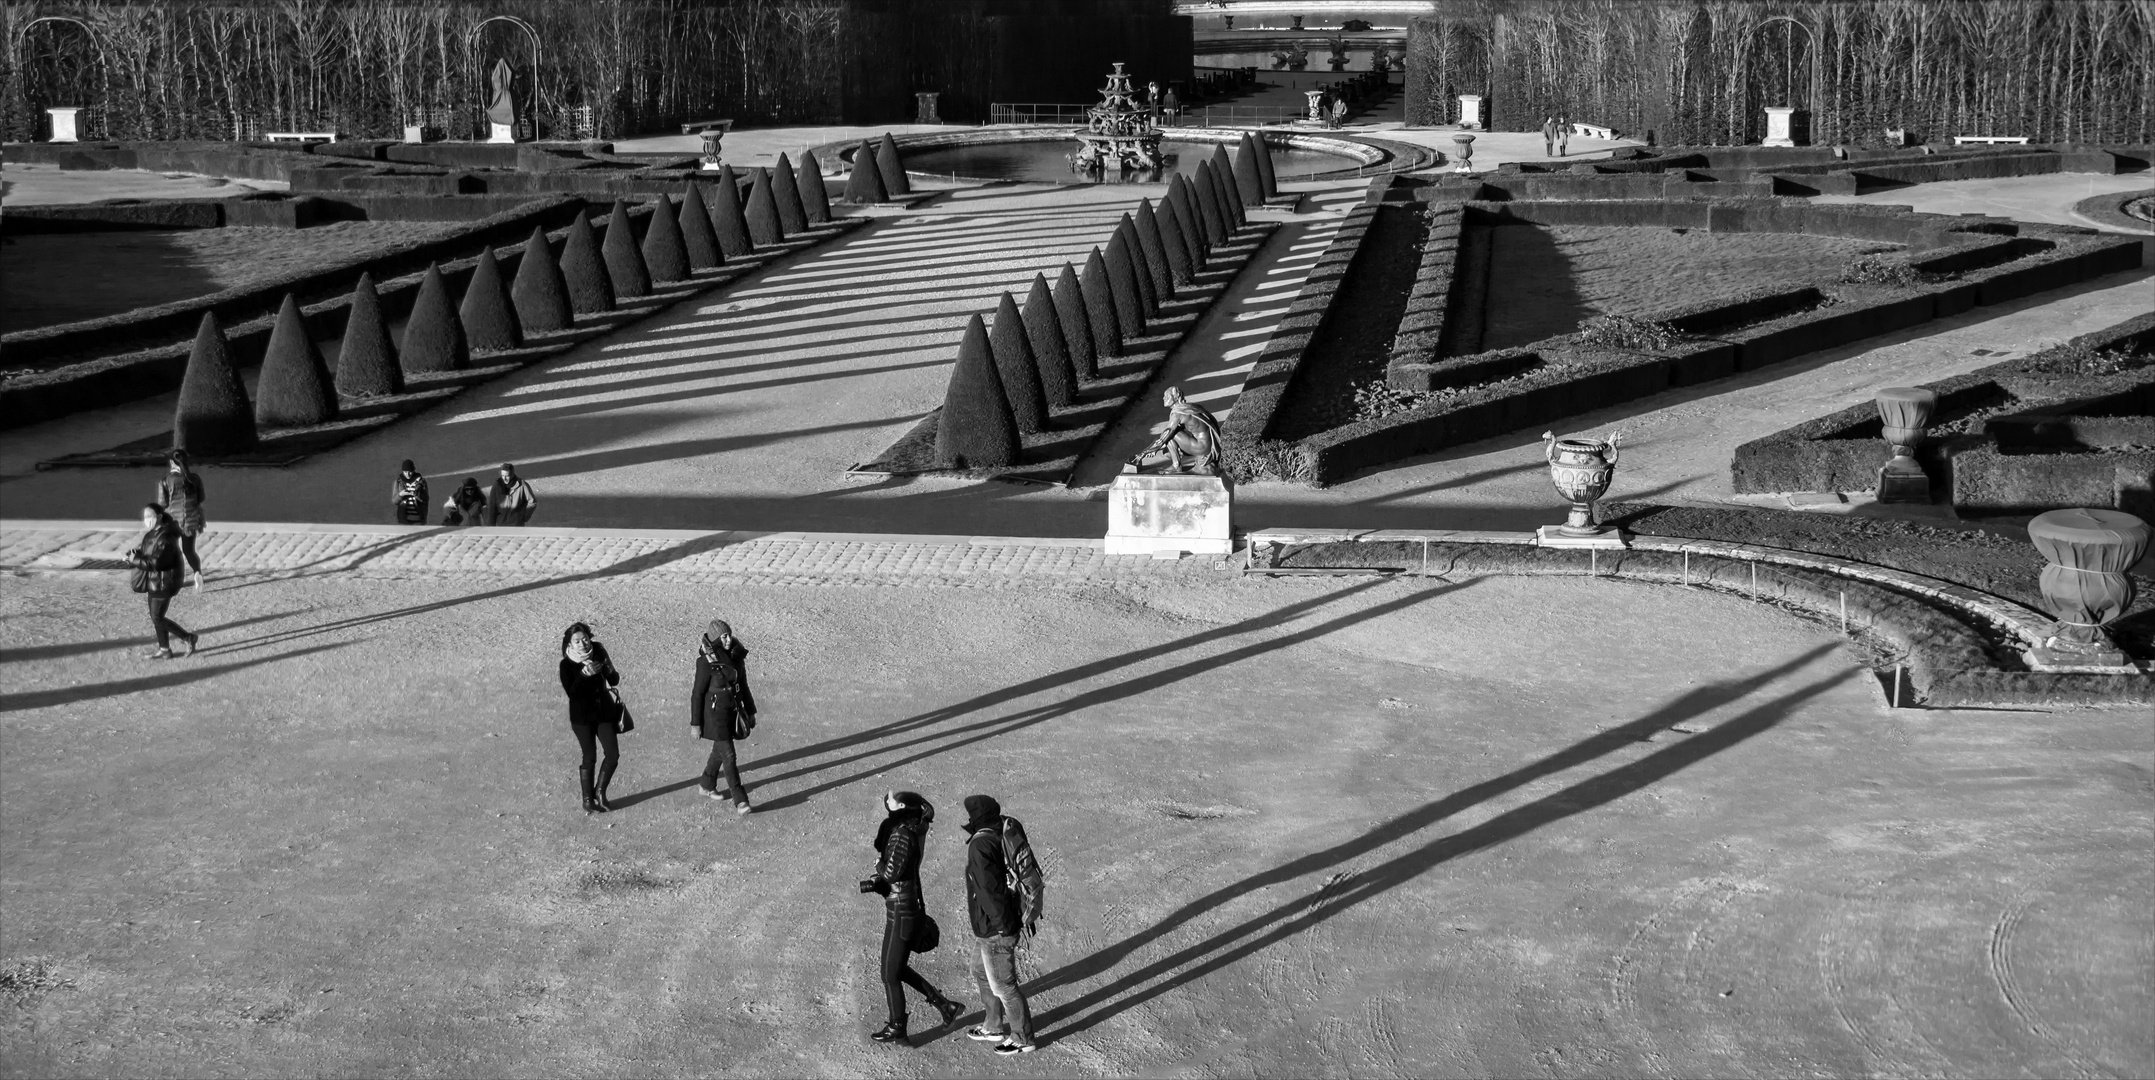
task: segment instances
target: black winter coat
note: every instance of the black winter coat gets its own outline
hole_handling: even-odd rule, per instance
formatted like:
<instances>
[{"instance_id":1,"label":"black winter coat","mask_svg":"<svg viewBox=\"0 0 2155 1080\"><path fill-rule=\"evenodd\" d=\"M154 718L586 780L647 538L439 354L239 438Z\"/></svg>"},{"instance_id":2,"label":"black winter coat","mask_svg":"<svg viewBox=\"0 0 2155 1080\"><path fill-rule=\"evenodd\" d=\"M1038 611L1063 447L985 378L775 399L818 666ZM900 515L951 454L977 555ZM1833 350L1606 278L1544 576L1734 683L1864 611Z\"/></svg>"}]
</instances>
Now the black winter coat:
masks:
<instances>
[{"instance_id":1,"label":"black winter coat","mask_svg":"<svg viewBox=\"0 0 2155 1080\"><path fill-rule=\"evenodd\" d=\"M888 828L877 839L881 854L873 880L886 899L887 912L894 917L918 916L924 912L919 873L927 826L916 813L902 818L887 819Z\"/></svg>"},{"instance_id":2,"label":"black winter coat","mask_svg":"<svg viewBox=\"0 0 2155 1080\"><path fill-rule=\"evenodd\" d=\"M597 674L585 675L580 664L563 655L559 667L560 680L568 701L569 715L572 723L598 724L618 720L618 706L608 689L618 684L620 677L603 646L593 641L593 665Z\"/></svg>"},{"instance_id":3,"label":"black winter coat","mask_svg":"<svg viewBox=\"0 0 2155 1080\"><path fill-rule=\"evenodd\" d=\"M147 570L147 595L168 598L179 592L184 580L178 530L172 525L161 522L158 526L146 531L135 549L130 552L130 564Z\"/></svg>"},{"instance_id":4,"label":"black winter coat","mask_svg":"<svg viewBox=\"0 0 2155 1080\"><path fill-rule=\"evenodd\" d=\"M690 703L691 727L699 727L701 737L707 740L735 738L734 718L737 711L753 718L757 710L745 670L746 647L736 637L728 650L720 651L715 648L700 649L696 663L696 675Z\"/></svg>"},{"instance_id":5,"label":"black winter coat","mask_svg":"<svg viewBox=\"0 0 2155 1080\"><path fill-rule=\"evenodd\" d=\"M1014 936L1020 932L1021 916L1019 898L1008 888L1006 863L1001 840L1001 817L986 823L969 838L966 876L969 913L974 934L978 938Z\"/></svg>"}]
</instances>

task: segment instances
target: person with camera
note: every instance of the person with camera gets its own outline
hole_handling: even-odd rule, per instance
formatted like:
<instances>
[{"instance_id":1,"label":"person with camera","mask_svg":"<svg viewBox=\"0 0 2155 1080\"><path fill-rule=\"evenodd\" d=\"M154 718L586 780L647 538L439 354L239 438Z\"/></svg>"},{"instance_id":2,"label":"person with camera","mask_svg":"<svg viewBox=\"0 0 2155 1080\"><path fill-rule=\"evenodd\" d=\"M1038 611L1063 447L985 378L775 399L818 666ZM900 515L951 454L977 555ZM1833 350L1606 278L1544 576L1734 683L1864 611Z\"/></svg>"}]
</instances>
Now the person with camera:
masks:
<instances>
[{"instance_id":1,"label":"person with camera","mask_svg":"<svg viewBox=\"0 0 2155 1080\"><path fill-rule=\"evenodd\" d=\"M746 649L723 620L712 620L700 643L691 702L691 728L713 744L699 783L704 795L715 800L733 801L736 814L747 815L752 809L738 773L735 740L746 738L755 725L756 706L745 671ZM726 787L722 793L718 785L722 775Z\"/></svg>"},{"instance_id":2,"label":"person with camera","mask_svg":"<svg viewBox=\"0 0 2155 1080\"><path fill-rule=\"evenodd\" d=\"M582 751L578 775L585 813L610 812L605 791L619 763L618 737L623 710L614 688L621 680L603 645L595 639L589 625L576 621L563 633L559 675L568 703L570 725ZM600 747L605 752L594 779L594 766Z\"/></svg>"},{"instance_id":3,"label":"person with camera","mask_svg":"<svg viewBox=\"0 0 2155 1080\"><path fill-rule=\"evenodd\" d=\"M918 869L934 814L933 805L917 792L888 792L881 799L885 815L873 844L879 856L874 876L859 883L861 893L876 893L886 897L886 918L881 949L881 975L887 998L887 1024L870 1036L876 1041L910 1044L904 987L913 987L940 1016L940 1026L948 1027L964 1012L964 1006L945 996L909 965L911 953L932 951L940 941L940 930L925 910Z\"/></svg>"}]
</instances>

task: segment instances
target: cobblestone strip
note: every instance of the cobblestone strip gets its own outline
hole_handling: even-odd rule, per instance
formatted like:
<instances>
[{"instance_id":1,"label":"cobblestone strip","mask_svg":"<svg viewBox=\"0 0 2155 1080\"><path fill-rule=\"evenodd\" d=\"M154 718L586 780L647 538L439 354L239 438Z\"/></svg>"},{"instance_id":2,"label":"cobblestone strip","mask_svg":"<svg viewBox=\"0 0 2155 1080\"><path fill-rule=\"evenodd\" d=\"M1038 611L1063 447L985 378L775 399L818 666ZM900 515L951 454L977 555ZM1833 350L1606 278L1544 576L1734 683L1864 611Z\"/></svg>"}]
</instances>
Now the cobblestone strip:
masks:
<instances>
[{"instance_id":1,"label":"cobblestone strip","mask_svg":"<svg viewBox=\"0 0 2155 1080\"><path fill-rule=\"evenodd\" d=\"M1075 582L1182 576L1218 572L1222 559L1198 556L1175 560L1103 555L1097 543L1054 539L893 536L569 529L521 530L274 526L238 525L212 528L197 544L210 573L406 575L416 573L485 573L519 575L647 575L694 581L758 580L774 583L891 583L979 580ZM23 572L117 569L139 534L116 523L0 523L0 570Z\"/></svg>"}]
</instances>

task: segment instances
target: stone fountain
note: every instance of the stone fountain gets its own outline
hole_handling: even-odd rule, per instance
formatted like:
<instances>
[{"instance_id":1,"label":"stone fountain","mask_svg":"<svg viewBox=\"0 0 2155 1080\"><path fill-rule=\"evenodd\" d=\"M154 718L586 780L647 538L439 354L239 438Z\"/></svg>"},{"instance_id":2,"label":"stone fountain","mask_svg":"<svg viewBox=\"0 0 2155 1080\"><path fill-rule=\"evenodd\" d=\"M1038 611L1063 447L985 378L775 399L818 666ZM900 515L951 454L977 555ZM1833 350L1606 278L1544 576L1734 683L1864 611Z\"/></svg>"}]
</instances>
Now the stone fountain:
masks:
<instances>
[{"instance_id":1,"label":"stone fountain","mask_svg":"<svg viewBox=\"0 0 2155 1080\"><path fill-rule=\"evenodd\" d=\"M1120 170L1161 168L1166 164L1160 149L1161 136L1150 113L1138 107L1123 63L1116 62L1101 93L1102 103L1088 110L1088 128L1073 135L1082 144L1071 158L1073 170L1087 173L1102 172L1111 164Z\"/></svg>"}]
</instances>

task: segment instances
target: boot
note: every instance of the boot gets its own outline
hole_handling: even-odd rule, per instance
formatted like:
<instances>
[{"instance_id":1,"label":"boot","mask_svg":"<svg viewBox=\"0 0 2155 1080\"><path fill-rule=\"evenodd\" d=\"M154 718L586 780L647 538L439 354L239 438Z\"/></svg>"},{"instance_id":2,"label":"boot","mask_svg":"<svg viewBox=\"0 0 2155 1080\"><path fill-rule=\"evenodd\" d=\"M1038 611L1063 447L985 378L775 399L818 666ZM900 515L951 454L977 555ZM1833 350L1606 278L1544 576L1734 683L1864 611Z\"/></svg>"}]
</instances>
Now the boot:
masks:
<instances>
[{"instance_id":1,"label":"boot","mask_svg":"<svg viewBox=\"0 0 2155 1080\"><path fill-rule=\"evenodd\" d=\"M905 1019L901 1018L887 1023L884 1027L873 1033L871 1037L874 1041L886 1043L899 1043L910 1045L910 1041L907 1036L907 1027Z\"/></svg>"},{"instance_id":2,"label":"boot","mask_svg":"<svg viewBox=\"0 0 2155 1080\"><path fill-rule=\"evenodd\" d=\"M600 812L609 812L613 809L608 801L607 789L616 769L615 763L609 762L601 765L595 783L595 800Z\"/></svg>"},{"instance_id":3,"label":"boot","mask_svg":"<svg viewBox=\"0 0 2155 1080\"><path fill-rule=\"evenodd\" d=\"M949 1028L966 1012L966 1007L957 1001L939 995L929 1000L930 1006L936 1010L941 1018L941 1028Z\"/></svg>"},{"instance_id":4,"label":"boot","mask_svg":"<svg viewBox=\"0 0 2155 1080\"><path fill-rule=\"evenodd\" d=\"M587 814L604 811L596 799L592 768L588 766L579 766L579 777L583 809Z\"/></svg>"}]
</instances>

